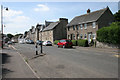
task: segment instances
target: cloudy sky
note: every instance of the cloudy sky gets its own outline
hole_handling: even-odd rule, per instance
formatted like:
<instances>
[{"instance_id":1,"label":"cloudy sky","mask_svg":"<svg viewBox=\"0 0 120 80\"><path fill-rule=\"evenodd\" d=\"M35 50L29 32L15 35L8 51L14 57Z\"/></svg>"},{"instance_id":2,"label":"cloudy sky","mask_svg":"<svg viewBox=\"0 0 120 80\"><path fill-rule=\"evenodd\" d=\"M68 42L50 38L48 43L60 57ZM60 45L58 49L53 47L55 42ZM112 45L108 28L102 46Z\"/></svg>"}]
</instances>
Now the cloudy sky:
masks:
<instances>
[{"instance_id":1,"label":"cloudy sky","mask_svg":"<svg viewBox=\"0 0 120 80\"><path fill-rule=\"evenodd\" d=\"M50 21L56 21L60 18L68 18L70 22L75 16L83 15L81 14L86 14L86 11L88 8L91 9L91 12L94 11L105 8L108 6L112 12L113 14L117 12L118 10L118 2L4 2L1 4L5 7L7 7L10 9L7 11L5 11L5 8L3 12L4 16L4 25L5 25L4 29L4 33L13 33L11 34L24 33L26 31L27 31L32 27L30 26L34 26L38 23L44 24L45 20Z\"/></svg>"}]
</instances>

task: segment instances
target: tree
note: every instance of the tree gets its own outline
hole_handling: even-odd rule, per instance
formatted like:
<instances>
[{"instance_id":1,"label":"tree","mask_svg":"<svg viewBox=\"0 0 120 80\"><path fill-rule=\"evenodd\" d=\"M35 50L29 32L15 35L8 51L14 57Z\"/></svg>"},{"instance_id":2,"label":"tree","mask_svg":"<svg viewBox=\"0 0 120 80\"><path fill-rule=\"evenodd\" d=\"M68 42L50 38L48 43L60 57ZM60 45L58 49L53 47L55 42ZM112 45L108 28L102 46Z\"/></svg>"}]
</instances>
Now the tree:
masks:
<instances>
[{"instance_id":1,"label":"tree","mask_svg":"<svg viewBox=\"0 0 120 80\"><path fill-rule=\"evenodd\" d=\"M11 39L13 37L15 37L11 34L7 34L7 37Z\"/></svg>"},{"instance_id":2,"label":"tree","mask_svg":"<svg viewBox=\"0 0 120 80\"><path fill-rule=\"evenodd\" d=\"M118 22L120 22L120 10L114 14L115 20Z\"/></svg>"},{"instance_id":3,"label":"tree","mask_svg":"<svg viewBox=\"0 0 120 80\"><path fill-rule=\"evenodd\" d=\"M24 35L20 33L21 34L18 34L14 35L18 37L20 35Z\"/></svg>"}]
</instances>

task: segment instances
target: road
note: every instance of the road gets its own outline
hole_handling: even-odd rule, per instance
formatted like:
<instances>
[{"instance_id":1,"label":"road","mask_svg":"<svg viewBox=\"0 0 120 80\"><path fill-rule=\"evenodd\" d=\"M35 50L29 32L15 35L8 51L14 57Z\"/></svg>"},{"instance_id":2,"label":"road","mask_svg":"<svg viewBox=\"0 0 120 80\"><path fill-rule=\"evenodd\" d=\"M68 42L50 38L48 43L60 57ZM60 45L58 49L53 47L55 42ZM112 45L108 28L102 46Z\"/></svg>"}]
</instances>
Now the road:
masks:
<instances>
[{"instance_id":1,"label":"road","mask_svg":"<svg viewBox=\"0 0 120 80\"><path fill-rule=\"evenodd\" d=\"M17 51L23 55L27 58L29 62L28 62L29 64L32 68L37 74L40 78L118 78L118 58L114 56L117 53L112 53L94 50L90 50L85 48L76 48L68 49L58 48L55 46L44 46L43 48L43 52L47 55L40 57L34 58L32 57L36 56L35 54L35 45L31 44L15 44L17 45L13 45ZM40 51L40 46L39 49Z\"/></svg>"}]
</instances>

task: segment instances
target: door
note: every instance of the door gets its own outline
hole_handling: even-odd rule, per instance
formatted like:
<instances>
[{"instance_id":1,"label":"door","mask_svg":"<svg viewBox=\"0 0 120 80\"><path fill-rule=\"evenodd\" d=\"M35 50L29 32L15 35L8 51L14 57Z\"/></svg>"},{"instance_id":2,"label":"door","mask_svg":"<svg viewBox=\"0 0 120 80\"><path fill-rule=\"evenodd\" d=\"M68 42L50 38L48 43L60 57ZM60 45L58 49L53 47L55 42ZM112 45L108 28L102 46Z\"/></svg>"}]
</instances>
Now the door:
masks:
<instances>
[{"instance_id":1,"label":"door","mask_svg":"<svg viewBox=\"0 0 120 80\"><path fill-rule=\"evenodd\" d=\"M92 33L88 33L88 43L92 42L91 41L91 37Z\"/></svg>"}]
</instances>

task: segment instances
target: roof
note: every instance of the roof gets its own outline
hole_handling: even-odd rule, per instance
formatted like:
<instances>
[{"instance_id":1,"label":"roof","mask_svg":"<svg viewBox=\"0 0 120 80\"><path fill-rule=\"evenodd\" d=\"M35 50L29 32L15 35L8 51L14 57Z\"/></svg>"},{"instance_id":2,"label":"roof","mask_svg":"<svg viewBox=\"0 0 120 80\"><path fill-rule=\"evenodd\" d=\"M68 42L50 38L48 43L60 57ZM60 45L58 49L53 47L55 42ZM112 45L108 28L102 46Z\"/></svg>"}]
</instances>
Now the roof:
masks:
<instances>
[{"instance_id":1,"label":"roof","mask_svg":"<svg viewBox=\"0 0 120 80\"><path fill-rule=\"evenodd\" d=\"M108 9L110 9L108 7L97 11L92 12L79 16L77 16L74 18L73 19L67 26L70 26L79 24L86 23L90 22L97 21L104 12Z\"/></svg>"},{"instance_id":2,"label":"roof","mask_svg":"<svg viewBox=\"0 0 120 80\"><path fill-rule=\"evenodd\" d=\"M59 21L58 22L54 22L49 24L46 28L43 29L43 31L52 30L53 29L58 25Z\"/></svg>"}]
</instances>

